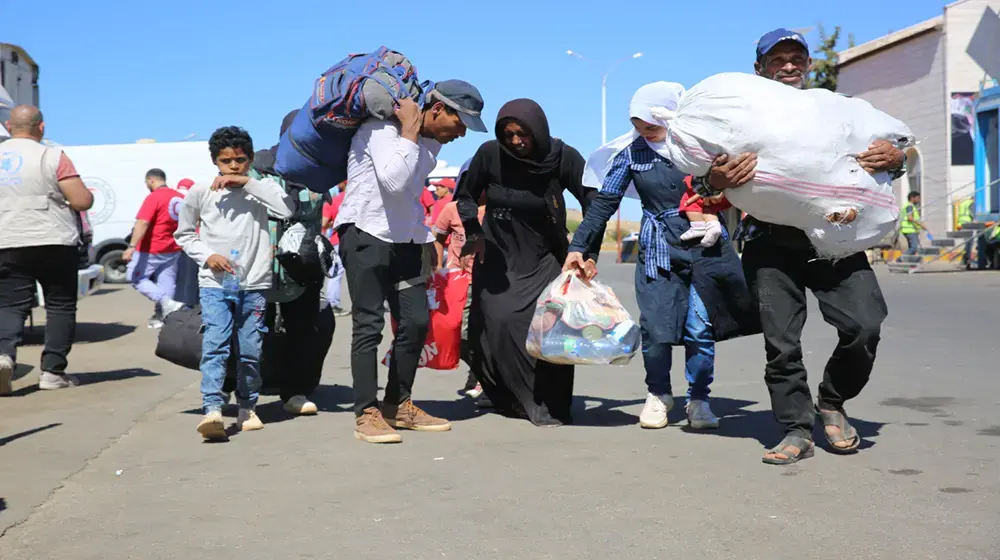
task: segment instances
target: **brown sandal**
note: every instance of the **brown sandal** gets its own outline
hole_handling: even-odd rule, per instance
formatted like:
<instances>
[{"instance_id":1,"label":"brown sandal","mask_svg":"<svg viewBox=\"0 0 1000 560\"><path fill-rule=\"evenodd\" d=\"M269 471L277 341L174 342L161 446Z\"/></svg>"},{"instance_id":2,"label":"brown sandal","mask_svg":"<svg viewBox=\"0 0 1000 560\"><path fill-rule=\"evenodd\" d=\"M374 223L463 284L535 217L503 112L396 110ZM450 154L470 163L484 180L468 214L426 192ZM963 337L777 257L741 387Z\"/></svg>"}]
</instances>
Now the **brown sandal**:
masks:
<instances>
[{"instance_id":1,"label":"brown sandal","mask_svg":"<svg viewBox=\"0 0 1000 560\"><path fill-rule=\"evenodd\" d=\"M774 465L791 465L803 459L813 457L815 448L814 444L811 440L801 436L795 435L786 435L784 439L777 445L767 451L762 459L762 463ZM795 447L800 450L798 454L794 455L784 450L789 447ZM784 459L773 457L766 457L767 453L787 455Z\"/></svg>"},{"instance_id":2,"label":"brown sandal","mask_svg":"<svg viewBox=\"0 0 1000 560\"><path fill-rule=\"evenodd\" d=\"M830 451L836 454L852 454L860 447L861 439L854 427L849 423L845 412L842 407L838 407L835 411L824 411L817 405L816 410L822 421L824 426L833 426L839 428L840 433L832 436L827 433L824 428L825 436L830 445ZM842 447L835 444L844 442L851 442L847 447Z\"/></svg>"}]
</instances>

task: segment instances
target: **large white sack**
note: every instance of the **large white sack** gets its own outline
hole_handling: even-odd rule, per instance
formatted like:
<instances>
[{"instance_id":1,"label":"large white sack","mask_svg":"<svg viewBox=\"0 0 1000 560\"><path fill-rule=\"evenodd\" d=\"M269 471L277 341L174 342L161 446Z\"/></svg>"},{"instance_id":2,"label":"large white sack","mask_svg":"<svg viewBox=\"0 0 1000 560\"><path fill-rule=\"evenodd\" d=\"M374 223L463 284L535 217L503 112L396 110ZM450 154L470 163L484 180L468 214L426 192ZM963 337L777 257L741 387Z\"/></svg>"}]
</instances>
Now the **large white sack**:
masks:
<instances>
[{"instance_id":1,"label":"large white sack","mask_svg":"<svg viewBox=\"0 0 1000 560\"><path fill-rule=\"evenodd\" d=\"M866 150L875 139L889 140L899 147L914 144L913 134L905 124L878 110L864 100L846 97L823 89L801 90L751 74L725 73L708 78L687 91L675 113L657 113L665 120L669 133L665 144L669 159L683 171L699 176L706 174L715 156L724 153L733 156L745 152L758 153L756 178L743 187L725 191L731 204L760 220L803 229L821 255L828 257L843 256L873 247L895 228L899 212L888 173L868 174L856 162L856 155ZM858 217L848 225L832 224L826 217L855 209Z\"/></svg>"}]
</instances>

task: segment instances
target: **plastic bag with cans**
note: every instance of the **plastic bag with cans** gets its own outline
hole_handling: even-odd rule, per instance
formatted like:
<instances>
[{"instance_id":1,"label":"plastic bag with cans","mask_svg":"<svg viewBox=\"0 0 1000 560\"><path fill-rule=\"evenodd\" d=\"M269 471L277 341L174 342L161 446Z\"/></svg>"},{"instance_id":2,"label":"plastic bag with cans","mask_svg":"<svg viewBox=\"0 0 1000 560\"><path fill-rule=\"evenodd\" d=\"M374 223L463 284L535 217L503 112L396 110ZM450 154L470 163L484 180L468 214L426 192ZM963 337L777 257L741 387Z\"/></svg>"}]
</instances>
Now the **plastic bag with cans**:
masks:
<instances>
[{"instance_id":1,"label":"plastic bag with cans","mask_svg":"<svg viewBox=\"0 0 1000 560\"><path fill-rule=\"evenodd\" d=\"M574 274L568 272L562 274L545 289L539 298L529 330L526 345L529 355L551 363L585 365L627 365L642 345L639 327L635 324L610 287L595 281L586 284Z\"/></svg>"}]
</instances>

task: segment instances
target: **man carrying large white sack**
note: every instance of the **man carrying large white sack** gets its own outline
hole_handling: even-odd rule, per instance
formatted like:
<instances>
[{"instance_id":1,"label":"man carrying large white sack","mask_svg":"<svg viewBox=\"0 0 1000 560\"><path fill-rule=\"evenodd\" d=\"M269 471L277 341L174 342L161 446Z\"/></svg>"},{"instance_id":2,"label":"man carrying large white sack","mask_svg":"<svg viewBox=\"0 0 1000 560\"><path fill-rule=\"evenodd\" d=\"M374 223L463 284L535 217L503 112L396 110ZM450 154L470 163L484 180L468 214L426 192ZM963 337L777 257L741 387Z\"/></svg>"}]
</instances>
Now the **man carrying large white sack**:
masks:
<instances>
[{"instance_id":1,"label":"man carrying large white sack","mask_svg":"<svg viewBox=\"0 0 1000 560\"><path fill-rule=\"evenodd\" d=\"M831 453L850 454L859 448L862 439L849 422L843 404L858 395L869 379L887 308L876 277L861 248L893 225L898 213L891 191L891 179L901 174L906 157L896 145L886 140L863 139L862 147L849 156L842 146L823 146L823 150L813 150L808 145L839 127L846 143L858 144L857 135L868 134L872 118L885 124L885 135L903 146L913 138L905 126L858 100L835 98L825 92L809 92L809 98L793 98L804 103L824 102L843 105L860 118L835 122L840 115L831 115L828 129L805 138L774 137L774 143L762 142L754 152L731 157L720 155L706 175L694 183L703 197L746 184L744 188L726 194L732 203L751 214L738 227L735 238L746 242L742 260L748 287L758 303L767 359L765 376L775 417L785 427L785 439L764 454L763 463L786 465L814 455L812 435L817 415L821 418ZM802 90L812 61L803 35L780 28L764 35L757 45L756 75ZM813 404L803 360L801 334L806 319L806 288L815 294L825 321L838 330L839 342L826 366L817 401ZM765 159L773 156L775 142L802 141L803 166L814 166L828 174L829 181L794 178L766 166ZM783 219L758 219L783 203L789 209ZM797 114L788 110L783 119L792 131ZM810 202L797 206L789 205L789 199L797 197ZM678 136L677 143L684 147L684 138ZM844 200L843 211L835 205ZM767 196L768 204L758 206ZM745 208L739 199L748 199Z\"/></svg>"}]
</instances>

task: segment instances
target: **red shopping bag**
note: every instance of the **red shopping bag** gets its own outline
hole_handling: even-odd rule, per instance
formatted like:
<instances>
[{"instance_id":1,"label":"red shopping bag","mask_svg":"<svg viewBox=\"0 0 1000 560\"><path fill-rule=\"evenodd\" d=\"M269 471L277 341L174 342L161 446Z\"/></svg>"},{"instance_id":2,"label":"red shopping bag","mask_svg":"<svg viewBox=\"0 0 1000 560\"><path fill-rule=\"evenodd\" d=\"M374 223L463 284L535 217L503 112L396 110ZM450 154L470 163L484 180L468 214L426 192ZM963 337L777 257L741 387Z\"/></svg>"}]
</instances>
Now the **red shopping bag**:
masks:
<instances>
[{"instance_id":1,"label":"red shopping bag","mask_svg":"<svg viewBox=\"0 0 1000 560\"><path fill-rule=\"evenodd\" d=\"M427 291L429 314L429 328L418 366L439 370L452 370L457 368L460 360L463 313L468 293L468 288L471 277L468 273L460 269L443 269L434 274L428 285ZM388 367L392 352L391 347L381 363ZM395 334L397 325L394 319L391 326Z\"/></svg>"}]
</instances>

